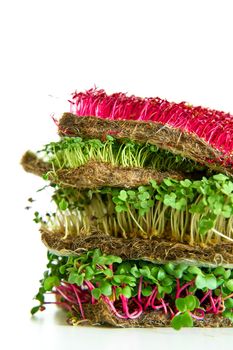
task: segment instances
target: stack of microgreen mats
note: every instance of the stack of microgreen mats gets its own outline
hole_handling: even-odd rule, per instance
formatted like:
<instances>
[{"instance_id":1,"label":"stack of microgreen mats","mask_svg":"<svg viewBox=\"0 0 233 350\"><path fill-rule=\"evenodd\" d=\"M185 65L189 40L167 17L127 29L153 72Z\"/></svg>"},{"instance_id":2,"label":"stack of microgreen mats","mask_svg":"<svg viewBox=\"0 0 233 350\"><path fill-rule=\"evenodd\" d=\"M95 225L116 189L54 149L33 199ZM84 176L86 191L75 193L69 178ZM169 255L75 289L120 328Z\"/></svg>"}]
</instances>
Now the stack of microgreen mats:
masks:
<instances>
[{"instance_id":1,"label":"stack of microgreen mats","mask_svg":"<svg viewBox=\"0 0 233 350\"><path fill-rule=\"evenodd\" d=\"M53 212L35 213L34 221L40 224L41 237L48 250L48 266L35 299L40 303L32 309L32 314L45 309L46 304L57 304L67 310L68 324L110 325L120 327L144 327L171 326L177 329L194 326L203 327L231 327L233 323L233 141L233 115L200 107L194 107L183 102L178 104L155 98L128 97L121 93L108 95L102 90L92 90L82 93L74 93L70 102L71 112L65 114L56 122L61 139L57 142L52 142L36 153L28 152L22 157L22 164L25 170L43 177L53 189L52 200L56 208ZM53 301L48 301L47 295L52 293L56 296Z\"/></svg>"}]
</instances>

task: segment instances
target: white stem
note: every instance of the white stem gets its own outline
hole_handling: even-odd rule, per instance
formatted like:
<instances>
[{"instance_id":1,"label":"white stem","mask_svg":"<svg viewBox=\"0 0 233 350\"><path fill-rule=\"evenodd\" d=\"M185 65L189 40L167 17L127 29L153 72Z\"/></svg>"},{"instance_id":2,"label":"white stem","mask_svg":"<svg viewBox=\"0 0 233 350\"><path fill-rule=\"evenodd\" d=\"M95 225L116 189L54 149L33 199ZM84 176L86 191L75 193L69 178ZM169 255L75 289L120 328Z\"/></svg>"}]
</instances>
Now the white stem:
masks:
<instances>
[{"instance_id":1,"label":"white stem","mask_svg":"<svg viewBox=\"0 0 233 350\"><path fill-rule=\"evenodd\" d=\"M217 234L226 239L232 242L233 242L233 239L227 236L213 228L212 231Z\"/></svg>"}]
</instances>

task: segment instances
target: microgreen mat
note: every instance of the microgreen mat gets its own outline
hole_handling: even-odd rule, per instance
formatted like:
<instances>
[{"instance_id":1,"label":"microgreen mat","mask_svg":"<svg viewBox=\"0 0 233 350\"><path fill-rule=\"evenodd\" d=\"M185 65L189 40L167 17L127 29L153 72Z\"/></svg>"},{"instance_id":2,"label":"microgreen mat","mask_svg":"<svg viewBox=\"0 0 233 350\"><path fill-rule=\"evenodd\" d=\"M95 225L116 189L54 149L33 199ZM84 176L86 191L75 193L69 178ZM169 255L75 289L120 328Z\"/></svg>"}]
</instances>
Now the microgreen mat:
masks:
<instances>
[{"instance_id":1,"label":"microgreen mat","mask_svg":"<svg viewBox=\"0 0 233 350\"><path fill-rule=\"evenodd\" d=\"M192 266L182 263L178 264L170 263L161 265L141 260L122 261L121 257L102 254L98 248L78 256L63 257L48 253L48 269L44 274L39 291L35 297L39 304L32 309L30 313L34 314L39 310L43 311L48 303L62 305L68 312L68 320L85 319L85 304L97 304L100 300L108 306L110 310L118 319L135 319L148 312L163 312L171 321L171 326L176 329L193 326L193 320L203 320L207 314L221 315L233 321L233 270L221 267L211 268ZM52 293L58 297L55 301L46 301L46 295Z\"/></svg>"}]
</instances>

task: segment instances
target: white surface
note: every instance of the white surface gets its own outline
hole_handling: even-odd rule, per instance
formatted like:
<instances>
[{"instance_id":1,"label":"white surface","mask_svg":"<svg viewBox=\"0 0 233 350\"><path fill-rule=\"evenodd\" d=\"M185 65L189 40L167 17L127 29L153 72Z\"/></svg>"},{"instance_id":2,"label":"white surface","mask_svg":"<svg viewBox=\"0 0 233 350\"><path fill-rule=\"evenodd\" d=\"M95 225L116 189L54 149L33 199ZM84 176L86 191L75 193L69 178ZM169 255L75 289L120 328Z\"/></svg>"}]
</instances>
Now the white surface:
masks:
<instances>
[{"instance_id":1,"label":"white surface","mask_svg":"<svg viewBox=\"0 0 233 350\"><path fill-rule=\"evenodd\" d=\"M43 186L43 181L22 171L18 163L23 152L28 148L37 149L56 137L56 128L49 116L51 112L64 111L64 98L76 88L80 90L87 89L96 85L110 92L123 91L144 96L158 96L176 101L186 100L194 104L200 104L233 112L232 88L233 84L232 1L197 0L125 1L22 1L1 1L0 6L1 59L0 69L1 115L0 119L1 133L1 269L1 339L4 349L72 349L77 348L96 349L129 349L156 348L191 349L203 348L220 349L229 348L233 334L232 330L216 329L209 330L195 329L185 329L178 333L170 329L119 330L115 329L75 328L62 325L60 312L52 307L32 320L28 312L33 304L31 299L35 293L46 263L46 252L41 243L37 228L31 219L32 213L24 211L28 197L33 197L36 190ZM61 99L48 98L49 93Z\"/></svg>"}]
</instances>

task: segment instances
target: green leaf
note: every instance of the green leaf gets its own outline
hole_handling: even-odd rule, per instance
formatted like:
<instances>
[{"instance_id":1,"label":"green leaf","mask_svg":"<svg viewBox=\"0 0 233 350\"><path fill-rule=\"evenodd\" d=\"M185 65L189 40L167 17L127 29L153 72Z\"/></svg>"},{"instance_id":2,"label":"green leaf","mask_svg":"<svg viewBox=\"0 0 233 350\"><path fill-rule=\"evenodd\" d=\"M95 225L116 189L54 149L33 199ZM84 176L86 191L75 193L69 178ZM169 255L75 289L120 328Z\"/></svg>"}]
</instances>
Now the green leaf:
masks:
<instances>
[{"instance_id":1,"label":"green leaf","mask_svg":"<svg viewBox=\"0 0 233 350\"><path fill-rule=\"evenodd\" d=\"M148 208L148 201L144 201L140 202L140 207L144 209Z\"/></svg>"},{"instance_id":2,"label":"green leaf","mask_svg":"<svg viewBox=\"0 0 233 350\"><path fill-rule=\"evenodd\" d=\"M225 283L226 287L231 291L229 292L233 292L233 279L231 279L226 282Z\"/></svg>"},{"instance_id":3,"label":"green leaf","mask_svg":"<svg viewBox=\"0 0 233 350\"><path fill-rule=\"evenodd\" d=\"M117 282L115 283L119 284L123 283L123 277L120 275L114 275L113 278L114 282Z\"/></svg>"},{"instance_id":4,"label":"green leaf","mask_svg":"<svg viewBox=\"0 0 233 350\"><path fill-rule=\"evenodd\" d=\"M34 214L34 219L32 220L36 223L40 223L42 221L42 217L40 215L38 211L37 210Z\"/></svg>"},{"instance_id":5,"label":"green leaf","mask_svg":"<svg viewBox=\"0 0 233 350\"><path fill-rule=\"evenodd\" d=\"M143 288L142 289L142 295L146 297L151 295L152 291L152 287L148 285L149 286L147 286Z\"/></svg>"},{"instance_id":6,"label":"green leaf","mask_svg":"<svg viewBox=\"0 0 233 350\"><path fill-rule=\"evenodd\" d=\"M226 310L221 314L226 318L228 318L232 323L233 321L233 312L229 311L230 310Z\"/></svg>"},{"instance_id":7,"label":"green leaf","mask_svg":"<svg viewBox=\"0 0 233 350\"><path fill-rule=\"evenodd\" d=\"M172 275L173 275L173 273L175 269L175 265L173 263L169 262L170 263L166 263L164 266L164 270L165 268L166 272Z\"/></svg>"},{"instance_id":8,"label":"green leaf","mask_svg":"<svg viewBox=\"0 0 233 350\"><path fill-rule=\"evenodd\" d=\"M113 271L110 269L107 269L103 270L103 272L106 276L110 278L113 277Z\"/></svg>"},{"instance_id":9,"label":"green leaf","mask_svg":"<svg viewBox=\"0 0 233 350\"><path fill-rule=\"evenodd\" d=\"M108 296L112 295L112 288L111 284L106 281L102 281L100 282L100 286L99 288L102 294L106 296Z\"/></svg>"},{"instance_id":10,"label":"green leaf","mask_svg":"<svg viewBox=\"0 0 233 350\"><path fill-rule=\"evenodd\" d=\"M197 213L202 214L205 208L205 205L202 201L197 204L192 204L189 210L190 213L192 214Z\"/></svg>"},{"instance_id":11,"label":"green leaf","mask_svg":"<svg viewBox=\"0 0 233 350\"><path fill-rule=\"evenodd\" d=\"M44 281L43 286L46 292L47 291L51 291L54 286L58 286L60 283L60 281L58 277L56 276L51 276L47 277Z\"/></svg>"},{"instance_id":12,"label":"green leaf","mask_svg":"<svg viewBox=\"0 0 233 350\"><path fill-rule=\"evenodd\" d=\"M83 284L84 278L84 274L79 274L78 271L72 271L69 276L68 278L68 282L72 284L78 284L76 285L81 286Z\"/></svg>"},{"instance_id":13,"label":"green leaf","mask_svg":"<svg viewBox=\"0 0 233 350\"><path fill-rule=\"evenodd\" d=\"M168 277L165 277L162 281L162 285L165 286L170 286L174 283L173 282L172 278Z\"/></svg>"},{"instance_id":14,"label":"green leaf","mask_svg":"<svg viewBox=\"0 0 233 350\"><path fill-rule=\"evenodd\" d=\"M224 301L224 306L228 309L232 309L233 307L233 298L229 298Z\"/></svg>"},{"instance_id":15,"label":"green leaf","mask_svg":"<svg viewBox=\"0 0 233 350\"><path fill-rule=\"evenodd\" d=\"M175 304L177 309L182 312L187 311L187 307L186 303L185 298L179 298L175 300Z\"/></svg>"},{"instance_id":16,"label":"green leaf","mask_svg":"<svg viewBox=\"0 0 233 350\"><path fill-rule=\"evenodd\" d=\"M94 298L98 300L100 298L101 294L101 290L99 288L95 288L93 289L92 289L91 293Z\"/></svg>"},{"instance_id":17,"label":"green leaf","mask_svg":"<svg viewBox=\"0 0 233 350\"><path fill-rule=\"evenodd\" d=\"M196 279L195 280L195 284L198 289L202 289L206 288L206 279L205 277L201 275L197 275Z\"/></svg>"},{"instance_id":18,"label":"green leaf","mask_svg":"<svg viewBox=\"0 0 233 350\"><path fill-rule=\"evenodd\" d=\"M185 180L180 181L180 183L183 187L187 188L191 186L192 184L192 183L189 179L185 179Z\"/></svg>"},{"instance_id":19,"label":"green leaf","mask_svg":"<svg viewBox=\"0 0 233 350\"><path fill-rule=\"evenodd\" d=\"M93 253L92 259L94 264L96 264L98 260L98 259L101 255L101 253L100 249L95 249Z\"/></svg>"},{"instance_id":20,"label":"green leaf","mask_svg":"<svg viewBox=\"0 0 233 350\"><path fill-rule=\"evenodd\" d=\"M147 200L147 205L149 208L153 207L153 206L155 203L156 202L152 199L148 199L150 200Z\"/></svg>"},{"instance_id":21,"label":"green leaf","mask_svg":"<svg viewBox=\"0 0 233 350\"><path fill-rule=\"evenodd\" d=\"M217 288L217 282L216 278L212 273L211 275L207 275L205 278L206 282L206 287L209 289L213 290Z\"/></svg>"},{"instance_id":22,"label":"green leaf","mask_svg":"<svg viewBox=\"0 0 233 350\"><path fill-rule=\"evenodd\" d=\"M122 295L122 289L123 288L120 287L116 288L116 298L119 299L119 296Z\"/></svg>"},{"instance_id":23,"label":"green leaf","mask_svg":"<svg viewBox=\"0 0 233 350\"><path fill-rule=\"evenodd\" d=\"M44 288L40 288L40 290L37 294L34 299L38 300L42 305L44 302L44 292L45 292Z\"/></svg>"},{"instance_id":24,"label":"green leaf","mask_svg":"<svg viewBox=\"0 0 233 350\"><path fill-rule=\"evenodd\" d=\"M150 182L153 188L156 189L158 188L157 182L156 181L152 179L151 181L150 179Z\"/></svg>"},{"instance_id":25,"label":"green leaf","mask_svg":"<svg viewBox=\"0 0 233 350\"><path fill-rule=\"evenodd\" d=\"M199 275L203 275L203 274L200 268L196 266L191 266L188 268L188 272L192 273L190 274Z\"/></svg>"},{"instance_id":26,"label":"green leaf","mask_svg":"<svg viewBox=\"0 0 233 350\"><path fill-rule=\"evenodd\" d=\"M148 212L149 212L149 207L145 207L147 208L140 208L139 211L139 215L140 217L143 216Z\"/></svg>"},{"instance_id":27,"label":"green leaf","mask_svg":"<svg viewBox=\"0 0 233 350\"><path fill-rule=\"evenodd\" d=\"M122 284L127 284L132 287L136 285L136 278L132 276L124 275L114 275L113 277L113 281L117 284L115 285Z\"/></svg>"},{"instance_id":28,"label":"green leaf","mask_svg":"<svg viewBox=\"0 0 233 350\"><path fill-rule=\"evenodd\" d=\"M47 181L49 178L48 174L49 175L48 173L44 173L42 176L43 179Z\"/></svg>"},{"instance_id":29,"label":"green leaf","mask_svg":"<svg viewBox=\"0 0 233 350\"><path fill-rule=\"evenodd\" d=\"M93 269L89 266L86 267L85 275L85 279L90 280L92 279L95 273Z\"/></svg>"},{"instance_id":30,"label":"green leaf","mask_svg":"<svg viewBox=\"0 0 233 350\"><path fill-rule=\"evenodd\" d=\"M221 181L225 181L229 179L229 177L225 175L221 174L216 174L218 175L214 175L213 178L214 180Z\"/></svg>"},{"instance_id":31,"label":"green leaf","mask_svg":"<svg viewBox=\"0 0 233 350\"><path fill-rule=\"evenodd\" d=\"M124 205L116 205L115 207L115 211L118 213L122 212L127 211L127 207Z\"/></svg>"},{"instance_id":32,"label":"green leaf","mask_svg":"<svg viewBox=\"0 0 233 350\"><path fill-rule=\"evenodd\" d=\"M138 195L138 198L142 201L144 201L150 198L150 196L148 192L146 191L144 192L143 193Z\"/></svg>"},{"instance_id":33,"label":"green leaf","mask_svg":"<svg viewBox=\"0 0 233 350\"><path fill-rule=\"evenodd\" d=\"M141 274L139 271L137 266L135 264L131 269L130 271L133 276L137 278L140 278Z\"/></svg>"},{"instance_id":34,"label":"green leaf","mask_svg":"<svg viewBox=\"0 0 233 350\"><path fill-rule=\"evenodd\" d=\"M223 184L222 188L222 192L227 195L230 195L233 191L233 182L229 181L228 183Z\"/></svg>"},{"instance_id":35,"label":"green leaf","mask_svg":"<svg viewBox=\"0 0 233 350\"><path fill-rule=\"evenodd\" d=\"M173 274L176 278L181 279L183 275L183 270L178 268L179 269L176 269L173 273Z\"/></svg>"},{"instance_id":36,"label":"green leaf","mask_svg":"<svg viewBox=\"0 0 233 350\"><path fill-rule=\"evenodd\" d=\"M131 268L131 264L130 263L126 261L126 262L121 263L118 267L116 273L117 274L126 274L130 273Z\"/></svg>"},{"instance_id":37,"label":"green leaf","mask_svg":"<svg viewBox=\"0 0 233 350\"><path fill-rule=\"evenodd\" d=\"M216 216L204 216L200 219L199 224L199 233L202 235L206 234L208 231L214 227Z\"/></svg>"},{"instance_id":38,"label":"green leaf","mask_svg":"<svg viewBox=\"0 0 233 350\"><path fill-rule=\"evenodd\" d=\"M198 298L196 297L195 296L196 304L195 308L199 308L200 306L200 302ZM190 287L190 289L191 289L191 288Z\"/></svg>"},{"instance_id":39,"label":"green leaf","mask_svg":"<svg viewBox=\"0 0 233 350\"><path fill-rule=\"evenodd\" d=\"M161 268L160 268L157 275L158 280L161 281L166 277L166 275L165 271Z\"/></svg>"},{"instance_id":40,"label":"green leaf","mask_svg":"<svg viewBox=\"0 0 233 350\"><path fill-rule=\"evenodd\" d=\"M147 190L146 186L139 186L138 189L138 191L142 193L146 191Z\"/></svg>"},{"instance_id":41,"label":"green leaf","mask_svg":"<svg viewBox=\"0 0 233 350\"><path fill-rule=\"evenodd\" d=\"M187 200L184 198L182 198L176 202L174 206L174 208L178 210L182 210L185 209L186 203L187 205Z\"/></svg>"},{"instance_id":42,"label":"green leaf","mask_svg":"<svg viewBox=\"0 0 233 350\"><path fill-rule=\"evenodd\" d=\"M127 298L131 298L131 288L128 286L124 286L126 287L122 288L122 294Z\"/></svg>"},{"instance_id":43,"label":"green leaf","mask_svg":"<svg viewBox=\"0 0 233 350\"><path fill-rule=\"evenodd\" d=\"M59 206L60 210L64 211L65 210L68 208L68 203L64 198L59 202Z\"/></svg>"},{"instance_id":44,"label":"green leaf","mask_svg":"<svg viewBox=\"0 0 233 350\"><path fill-rule=\"evenodd\" d=\"M171 194L165 194L164 199L163 201L165 205L170 206L174 208L175 208L176 198L177 197L175 193L173 192L169 193Z\"/></svg>"},{"instance_id":45,"label":"green leaf","mask_svg":"<svg viewBox=\"0 0 233 350\"><path fill-rule=\"evenodd\" d=\"M225 218L230 218L233 212L233 210L232 205L228 205L227 204L223 205L223 207L221 213Z\"/></svg>"},{"instance_id":46,"label":"green leaf","mask_svg":"<svg viewBox=\"0 0 233 350\"><path fill-rule=\"evenodd\" d=\"M107 135L106 138L106 139L110 141L114 141L114 139L111 135Z\"/></svg>"},{"instance_id":47,"label":"green leaf","mask_svg":"<svg viewBox=\"0 0 233 350\"><path fill-rule=\"evenodd\" d=\"M126 191L125 190L121 190L119 195L118 196L119 199L123 201L127 201L126 200L128 196Z\"/></svg>"},{"instance_id":48,"label":"green leaf","mask_svg":"<svg viewBox=\"0 0 233 350\"><path fill-rule=\"evenodd\" d=\"M66 272L67 266L66 264L59 267L59 271L62 275L63 274Z\"/></svg>"},{"instance_id":49,"label":"green leaf","mask_svg":"<svg viewBox=\"0 0 233 350\"><path fill-rule=\"evenodd\" d=\"M176 266L176 267L181 270L183 271L187 270L188 266L186 263L181 263Z\"/></svg>"},{"instance_id":50,"label":"green leaf","mask_svg":"<svg viewBox=\"0 0 233 350\"><path fill-rule=\"evenodd\" d=\"M139 270L142 276L146 277L150 277L151 276L151 272L149 267L146 265L144 265L143 268L142 268Z\"/></svg>"},{"instance_id":51,"label":"green leaf","mask_svg":"<svg viewBox=\"0 0 233 350\"><path fill-rule=\"evenodd\" d=\"M224 277L225 279L229 279L229 278L231 275L231 270L229 269L227 270L225 270Z\"/></svg>"},{"instance_id":52,"label":"green leaf","mask_svg":"<svg viewBox=\"0 0 233 350\"><path fill-rule=\"evenodd\" d=\"M130 199L134 199L136 195L136 192L132 190L128 190L127 193L130 198Z\"/></svg>"},{"instance_id":53,"label":"green leaf","mask_svg":"<svg viewBox=\"0 0 233 350\"><path fill-rule=\"evenodd\" d=\"M172 290L172 286L163 286L162 289L163 287L163 292L167 294L171 294Z\"/></svg>"},{"instance_id":54,"label":"green leaf","mask_svg":"<svg viewBox=\"0 0 233 350\"><path fill-rule=\"evenodd\" d=\"M106 256L101 256L95 259L95 263L101 265L110 265L114 263L122 263L122 259L120 257L112 255L108 255Z\"/></svg>"},{"instance_id":55,"label":"green leaf","mask_svg":"<svg viewBox=\"0 0 233 350\"><path fill-rule=\"evenodd\" d=\"M196 308L197 303L197 299L196 297L192 295L189 295L185 297L185 301L187 308L187 310L192 311Z\"/></svg>"},{"instance_id":56,"label":"green leaf","mask_svg":"<svg viewBox=\"0 0 233 350\"><path fill-rule=\"evenodd\" d=\"M218 277L217 280L217 289L220 285L221 287L224 283L224 279L222 277ZM216 294L216 291L215 292Z\"/></svg>"},{"instance_id":57,"label":"green leaf","mask_svg":"<svg viewBox=\"0 0 233 350\"><path fill-rule=\"evenodd\" d=\"M225 273L225 269L221 266L217 266L219 267L215 268L214 272L213 272L215 276L221 276L219 275L223 276Z\"/></svg>"},{"instance_id":58,"label":"green leaf","mask_svg":"<svg viewBox=\"0 0 233 350\"><path fill-rule=\"evenodd\" d=\"M188 312L183 313L185 314L181 314L177 315L173 318L171 322L171 326L176 330L180 330L183 327L193 327L193 320L191 316Z\"/></svg>"},{"instance_id":59,"label":"green leaf","mask_svg":"<svg viewBox=\"0 0 233 350\"><path fill-rule=\"evenodd\" d=\"M161 267L155 266L151 268L151 274L155 277L157 277L158 272L160 268Z\"/></svg>"},{"instance_id":60,"label":"green leaf","mask_svg":"<svg viewBox=\"0 0 233 350\"><path fill-rule=\"evenodd\" d=\"M31 309L31 315L33 315L39 311L41 306L39 305L40 306L36 306Z\"/></svg>"},{"instance_id":61,"label":"green leaf","mask_svg":"<svg viewBox=\"0 0 233 350\"><path fill-rule=\"evenodd\" d=\"M165 185L171 187L169 186L173 186L173 184L172 179L166 178L163 180L163 182Z\"/></svg>"}]
</instances>

